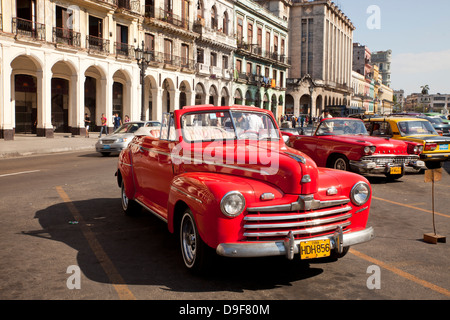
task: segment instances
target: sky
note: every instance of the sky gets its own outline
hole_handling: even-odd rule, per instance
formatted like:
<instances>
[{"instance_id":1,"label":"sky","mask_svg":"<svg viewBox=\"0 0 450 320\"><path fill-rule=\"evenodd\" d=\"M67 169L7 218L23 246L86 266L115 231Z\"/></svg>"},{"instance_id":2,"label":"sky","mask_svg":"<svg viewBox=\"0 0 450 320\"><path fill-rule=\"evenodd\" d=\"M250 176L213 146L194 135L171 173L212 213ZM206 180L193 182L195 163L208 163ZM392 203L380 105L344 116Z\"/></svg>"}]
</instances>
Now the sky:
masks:
<instances>
[{"instance_id":1,"label":"sky","mask_svg":"<svg viewBox=\"0 0 450 320\"><path fill-rule=\"evenodd\" d=\"M391 87L395 90L403 89L408 94L421 91L421 86L428 85L432 94L450 94L450 0L430 0L426 1L408 0L333 0L350 20L356 28L353 34L353 41L367 46L372 52L392 49L391 78Z\"/></svg>"}]
</instances>

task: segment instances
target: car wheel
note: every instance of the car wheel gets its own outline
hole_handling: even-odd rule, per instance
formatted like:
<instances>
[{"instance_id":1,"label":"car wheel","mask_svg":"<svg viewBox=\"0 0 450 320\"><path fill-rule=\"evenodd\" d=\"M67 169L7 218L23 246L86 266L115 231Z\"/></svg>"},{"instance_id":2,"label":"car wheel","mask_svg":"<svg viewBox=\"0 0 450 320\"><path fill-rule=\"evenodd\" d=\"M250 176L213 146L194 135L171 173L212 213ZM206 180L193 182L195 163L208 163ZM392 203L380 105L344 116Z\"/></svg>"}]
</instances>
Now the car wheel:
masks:
<instances>
[{"instance_id":1,"label":"car wheel","mask_svg":"<svg viewBox=\"0 0 450 320\"><path fill-rule=\"evenodd\" d=\"M126 215L133 216L139 213L141 209L141 206L135 201L128 198L125 191L124 183L122 180L121 187L121 201L123 210Z\"/></svg>"},{"instance_id":2,"label":"car wheel","mask_svg":"<svg viewBox=\"0 0 450 320\"><path fill-rule=\"evenodd\" d=\"M349 171L349 163L348 159L345 156L339 155L332 157L331 166L331 168L344 171Z\"/></svg>"},{"instance_id":3,"label":"car wheel","mask_svg":"<svg viewBox=\"0 0 450 320\"><path fill-rule=\"evenodd\" d=\"M181 221L180 228L180 237L181 253L185 264L187 268L196 273L199 273L205 271L208 261L209 252L209 247L204 243L199 234L192 214L190 210L186 209L183 214Z\"/></svg>"}]
</instances>

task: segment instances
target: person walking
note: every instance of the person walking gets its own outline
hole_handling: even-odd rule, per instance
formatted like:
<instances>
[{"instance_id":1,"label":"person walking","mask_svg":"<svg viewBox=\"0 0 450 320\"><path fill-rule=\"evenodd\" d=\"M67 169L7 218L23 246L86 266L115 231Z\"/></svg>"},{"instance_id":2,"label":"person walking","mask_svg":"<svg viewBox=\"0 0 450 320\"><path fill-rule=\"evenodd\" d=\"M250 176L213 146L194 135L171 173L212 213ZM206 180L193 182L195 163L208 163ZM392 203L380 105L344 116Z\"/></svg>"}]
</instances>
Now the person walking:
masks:
<instances>
[{"instance_id":1,"label":"person walking","mask_svg":"<svg viewBox=\"0 0 450 320\"><path fill-rule=\"evenodd\" d=\"M88 113L85 113L85 137L88 138L89 138L89 132L90 124L91 120L90 122L90 116L89 118Z\"/></svg>"},{"instance_id":2,"label":"person walking","mask_svg":"<svg viewBox=\"0 0 450 320\"><path fill-rule=\"evenodd\" d=\"M104 113L102 113L101 120L101 125L102 123L99 137L100 139L104 130L106 135L108 134L107 122L107 118L106 118Z\"/></svg>"},{"instance_id":3,"label":"person walking","mask_svg":"<svg viewBox=\"0 0 450 320\"><path fill-rule=\"evenodd\" d=\"M119 113L115 113L115 116L113 120L114 126L114 131L118 129L122 124L122 122L121 117L117 114Z\"/></svg>"}]
</instances>

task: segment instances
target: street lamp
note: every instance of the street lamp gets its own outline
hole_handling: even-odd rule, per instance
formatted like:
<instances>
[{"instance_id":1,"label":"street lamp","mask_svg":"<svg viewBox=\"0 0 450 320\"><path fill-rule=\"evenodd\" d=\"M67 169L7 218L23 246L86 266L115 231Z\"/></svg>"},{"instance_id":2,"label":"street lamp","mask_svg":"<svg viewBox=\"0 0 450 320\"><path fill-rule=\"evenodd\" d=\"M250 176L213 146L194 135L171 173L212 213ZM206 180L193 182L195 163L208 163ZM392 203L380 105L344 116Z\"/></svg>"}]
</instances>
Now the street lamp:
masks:
<instances>
[{"instance_id":1,"label":"street lamp","mask_svg":"<svg viewBox=\"0 0 450 320\"><path fill-rule=\"evenodd\" d=\"M142 41L142 46L140 49L139 47L135 49L135 57L137 61L137 63L140 69L140 73L141 93L141 120L145 122L145 72L150 61L151 57L150 52L144 50L144 41Z\"/></svg>"}]
</instances>

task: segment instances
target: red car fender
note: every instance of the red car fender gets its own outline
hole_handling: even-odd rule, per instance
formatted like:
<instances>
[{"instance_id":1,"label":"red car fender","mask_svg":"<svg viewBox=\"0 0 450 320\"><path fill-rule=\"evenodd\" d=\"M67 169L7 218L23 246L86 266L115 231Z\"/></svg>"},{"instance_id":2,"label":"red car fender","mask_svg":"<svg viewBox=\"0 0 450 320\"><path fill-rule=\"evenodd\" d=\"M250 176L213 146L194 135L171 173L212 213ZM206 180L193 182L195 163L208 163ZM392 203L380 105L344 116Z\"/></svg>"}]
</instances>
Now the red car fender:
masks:
<instances>
[{"instance_id":1,"label":"red car fender","mask_svg":"<svg viewBox=\"0 0 450 320\"><path fill-rule=\"evenodd\" d=\"M187 205L191 211L195 219L198 231L203 241L212 248L216 248L218 244L225 242L235 242L243 239L242 230L243 219L246 211L236 217L232 218L224 215L220 208L220 202L224 195L231 191L238 191L242 193L246 202L246 207L259 202L259 195L264 192L272 192L280 199L283 195L279 189L275 187L263 182L236 176L231 179L228 175L204 172L193 172L179 175L172 182L169 198L168 209L168 228L171 233L177 232L178 225L181 214L180 209Z\"/></svg>"},{"instance_id":2,"label":"red car fender","mask_svg":"<svg viewBox=\"0 0 450 320\"><path fill-rule=\"evenodd\" d=\"M123 181L125 188L126 192L126 196L130 199L134 199L135 193L134 175L130 152L126 149L120 153L118 161L117 178L117 183L120 188Z\"/></svg>"}]
</instances>

